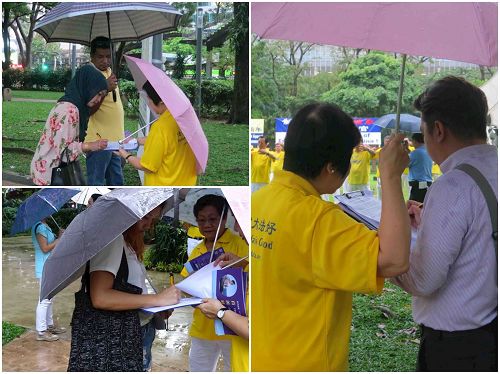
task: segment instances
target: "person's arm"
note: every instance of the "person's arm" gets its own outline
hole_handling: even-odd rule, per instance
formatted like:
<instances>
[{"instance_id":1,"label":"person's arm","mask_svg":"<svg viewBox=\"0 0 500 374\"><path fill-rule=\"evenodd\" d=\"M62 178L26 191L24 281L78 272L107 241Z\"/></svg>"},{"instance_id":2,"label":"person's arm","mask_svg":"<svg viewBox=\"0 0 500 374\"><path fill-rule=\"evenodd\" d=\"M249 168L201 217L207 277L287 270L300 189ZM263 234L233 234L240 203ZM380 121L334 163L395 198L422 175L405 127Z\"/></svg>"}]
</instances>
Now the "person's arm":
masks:
<instances>
[{"instance_id":1,"label":"person's arm","mask_svg":"<svg viewBox=\"0 0 500 374\"><path fill-rule=\"evenodd\" d=\"M376 154L376 153L371 147L364 145L363 146L364 150L370 153L371 157L373 158Z\"/></svg>"},{"instance_id":2,"label":"person's arm","mask_svg":"<svg viewBox=\"0 0 500 374\"><path fill-rule=\"evenodd\" d=\"M405 204L401 183L401 175L408 162L408 156L402 143L404 136L401 134L396 134L381 151L379 166L382 184L382 208L381 219L378 232L380 243L378 258L377 274L381 277L393 277L406 272L409 267L410 236L411 232L408 211Z\"/></svg>"},{"instance_id":3,"label":"person's arm","mask_svg":"<svg viewBox=\"0 0 500 374\"><path fill-rule=\"evenodd\" d=\"M152 171L146 168L141 165L141 158L130 153L129 153L122 148L120 148L117 154L127 161L128 163L136 169L151 173Z\"/></svg>"},{"instance_id":4,"label":"person's arm","mask_svg":"<svg viewBox=\"0 0 500 374\"><path fill-rule=\"evenodd\" d=\"M95 308L105 310L118 311L158 306L170 305L178 303L180 299L180 291L174 286L168 288L163 290L157 294L142 294L140 295L127 293L113 289L113 285L115 277L112 273L105 271L95 271L90 274L90 292L92 304Z\"/></svg>"},{"instance_id":5,"label":"person's arm","mask_svg":"<svg viewBox=\"0 0 500 374\"><path fill-rule=\"evenodd\" d=\"M46 237L39 233L36 233L36 238L42 252L47 253L53 250L59 241L59 239L54 240L53 242L49 244Z\"/></svg>"},{"instance_id":6,"label":"person's arm","mask_svg":"<svg viewBox=\"0 0 500 374\"><path fill-rule=\"evenodd\" d=\"M462 250L462 242L473 223L473 208L469 200L463 197L472 195L470 188L474 188L458 182L456 178L439 180L431 186L431 191L427 192L424 209L415 208L415 204L408 203L414 214L421 213L417 239L413 246L410 256L410 269L405 273L390 280L414 296L427 296L432 294L444 285L448 279L451 267Z\"/></svg>"},{"instance_id":7,"label":"person's arm","mask_svg":"<svg viewBox=\"0 0 500 374\"><path fill-rule=\"evenodd\" d=\"M240 315L230 310L226 310L223 317L221 321L234 332L239 336L245 339L249 339L249 322L248 318ZM217 313L220 309L224 307L220 301L216 299L203 299L203 303L196 307L207 317L211 319L217 319Z\"/></svg>"},{"instance_id":8,"label":"person's arm","mask_svg":"<svg viewBox=\"0 0 500 374\"><path fill-rule=\"evenodd\" d=\"M214 265L215 266L220 265L221 267L222 268L241 259L241 257L237 256L237 255L230 252L228 252L221 255L215 260ZM249 263L247 259L238 262L234 264L234 267L238 267L245 268Z\"/></svg>"},{"instance_id":9,"label":"person's arm","mask_svg":"<svg viewBox=\"0 0 500 374\"><path fill-rule=\"evenodd\" d=\"M276 156L270 152L264 149L259 149L258 153L264 154L273 160L273 161L276 160Z\"/></svg>"}]
</instances>

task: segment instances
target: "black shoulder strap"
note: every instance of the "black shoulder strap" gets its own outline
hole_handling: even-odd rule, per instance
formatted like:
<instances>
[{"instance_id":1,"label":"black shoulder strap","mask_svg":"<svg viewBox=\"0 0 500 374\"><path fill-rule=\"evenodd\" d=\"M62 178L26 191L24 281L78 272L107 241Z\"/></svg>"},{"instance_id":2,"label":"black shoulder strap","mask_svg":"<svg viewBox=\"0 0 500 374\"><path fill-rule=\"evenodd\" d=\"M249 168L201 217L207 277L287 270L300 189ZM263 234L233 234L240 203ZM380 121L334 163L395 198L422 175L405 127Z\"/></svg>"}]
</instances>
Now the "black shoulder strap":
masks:
<instances>
[{"instance_id":1,"label":"black shoulder strap","mask_svg":"<svg viewBox=\"0 0 500 374\"><path fill-rule=\"evenodd\" d=\"M121 261L120 266L115 279L123 280L125 282L129 281L128 280L129 271L125 251L123 248ZM82 285L81 289L85 289L90 290L90 259L86 264L85 272L81 280Z\"/></svg>"},{"instance_id":2,"label":"black shoulder strap","mask_svg":"<svg viewBox=\"0 0 500 374\"><path fill-rule=\"evenodd\" d=\"M34 229L35 237L37 233L36 232L37 228L43 223L41 222L39 222L35 227Z\"/></svg>"},{"instance_id":3,"label":"black shoulder strap","mask_svg":"<svg viewBox=\"0 0 500 374\"><path fill-rule=\"evenodd\" d=\"M487 205L489 210L492 227L492 235L494 242L495 250L495 254L498 267L498 202L494 192L490 184L478 169L469 164L464 163L457 166L456 168L464 172L470 176L476 183L480 189L484 196Z\"/></svg>"}]
</instances>

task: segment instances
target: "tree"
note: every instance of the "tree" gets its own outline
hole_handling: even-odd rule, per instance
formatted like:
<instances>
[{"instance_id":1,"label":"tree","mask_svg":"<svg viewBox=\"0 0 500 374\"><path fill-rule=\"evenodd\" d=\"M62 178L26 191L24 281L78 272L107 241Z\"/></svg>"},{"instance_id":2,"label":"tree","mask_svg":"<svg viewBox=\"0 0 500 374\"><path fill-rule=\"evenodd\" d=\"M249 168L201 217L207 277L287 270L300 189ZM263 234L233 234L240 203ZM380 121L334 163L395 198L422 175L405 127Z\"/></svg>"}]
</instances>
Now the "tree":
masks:
<instances>
[{"instance_id":1,"label":"tree","mask_svg":"<svg viewBox=\"0 0 500 374\"><path fill-rule=\"evenodd\" d=\"M249 95L248 91L249 77L249 29L248 25L249 13L249 3L245 3L233 2L234 16L232 21L230 39L231 44L235 52L235 73L233 101L230 114L229 123L249 123L248 112L248 103Z\"/></svg>"},{"instance_id":2,"label":"tree","mask_svg":"<svg viewBox=\"0 0 500 374\"><path fill-rule=\"evenodd\" d=\"M396 111L399 82L401 70L401 61L382 52L371 52L366 55L355 60L344 73L340 73L340 83L335 87L321 96L322 100L336 104L352 116L372 116L376 117ZM402 112L413 112L413 101L419 90L414 74L415 68L413 64L407 63L406 67L402 108Z\"/></svg>"},{"instance_id":3,"label":"tree","mask_svg":"<svg viewBox=\"0 0 500 374\"><path fill-rule=\"evenodd\" d=\"M15 13L14 12L12 21L9 26L14 32L20 51L22 65L26 68L30 68L32 61L32 43L34 35L34 28L36 23L46 12L54 7L58 3L50 2L32 2L28 13L23 12ZM26 10L20 4L16 9ZM21 4L27 5L24 3L16 3Z\"/></svg>"},{"instance_id":4,"label":"tree","mask_svg":"<svg viewBox=\"0 0 500 374\"><path fill-rule=\"evenodd\" d=\"M3 17L2 22L2 32L4 51L4 60L2 64L3 70L7 70L11 64L10 57L11 53L10 48L10 44L9 29L18 18L23 16L29 14L29 9L26 3L12 3L6 2L2 4L2 13Z\"/></svg>"},{"instance_id":5,"label":"tree","mask_svg":"<svg viewBox=\"0 0 500 374\"><path fill-rule=\"evenodd\" d=\"M52 61L55 55L60 55L60 43L46 43L44 39L39 35L34 35L32 43L32 62L36 62L34 60L35 56L38 60L39 63L44 60L48 62Z\"/></svg>"},{"instance_id":6,"label":"tree","mask_svg":"<svg viewBox=\"0 0 500 374\"><path fill-rule=\"evenodd\" d=\"M225 76L225 71L231 67L234 67L235 61L235 55L231 48L230 42L226 41L221 47L215 48L211 51L212 55L217 53L218 57L217 67L219 70L219 77L224 78Z\"/></svg>"},{"instance_id":7,"label":"tree","mask_svg":"<svg viewBox=\"0 0 500 374\"><path fill-rule=\"evenodd\" d=\"M273 72L275 72L278 64L280 65L284 63L288 64L290 68L289 70L291 74L291 84L289 94L291 96L297 96L298 92L298 80L303 71L305 65L303 60L306 54L310 51L314 44L302 42L290 41L275 41L270 43L270 48L268 49L270 54L273 67ZM279 79L277 75L273 73L273 80L280 89Z\"/></svg>"}]
</instances>

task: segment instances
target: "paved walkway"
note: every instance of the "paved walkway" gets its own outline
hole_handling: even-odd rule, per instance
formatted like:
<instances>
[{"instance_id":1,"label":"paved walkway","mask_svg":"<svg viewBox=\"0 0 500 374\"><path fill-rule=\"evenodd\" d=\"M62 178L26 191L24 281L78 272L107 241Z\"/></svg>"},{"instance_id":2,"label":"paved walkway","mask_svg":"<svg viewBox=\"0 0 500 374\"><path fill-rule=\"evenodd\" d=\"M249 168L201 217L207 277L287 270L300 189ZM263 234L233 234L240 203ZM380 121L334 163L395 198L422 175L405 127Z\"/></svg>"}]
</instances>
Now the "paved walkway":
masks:
<instances>
[{"instance_id":1,"label":"paved walkway","mask_svg":"<svg viewBox=\"0 0 500 374\"><path fill-rule=\"evenodd\" d=\"M27 176L26 176L16 173L6 171L2 171L2 185L5 186L34 186L34 185L31 179Z\"/></svg>"},{"instance_id":2,"label":"paved walkway","mask_svg":"<svg viewBox=\"0 0 500 374\"><path fill-rule=\"evenodd\" d=\"M55 103L58 101L54 99L44 99L26 98L17 98L13 97L12 100L13 101L27 102L31 102L50 103Z\"/></svg>"}]
</instances>

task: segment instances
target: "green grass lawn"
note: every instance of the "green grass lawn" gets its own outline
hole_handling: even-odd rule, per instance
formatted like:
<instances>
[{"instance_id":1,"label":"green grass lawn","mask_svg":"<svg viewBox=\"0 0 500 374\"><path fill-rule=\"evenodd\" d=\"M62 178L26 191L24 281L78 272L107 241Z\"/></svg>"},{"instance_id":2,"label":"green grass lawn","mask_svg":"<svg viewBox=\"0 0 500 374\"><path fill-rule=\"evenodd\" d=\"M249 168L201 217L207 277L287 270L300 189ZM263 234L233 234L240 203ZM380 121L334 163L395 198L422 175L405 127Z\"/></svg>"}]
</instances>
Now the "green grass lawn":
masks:
<instances>
[{"instance_id":1,"label":"green grass lawn","mask_svg":"<svg viewBox=\"0 0 500 374\"><path fill-rule=\"evenodd\" d=\"M411 297L399 288L386 281L382 294L376 296L355 294L353 301L353 312L349 363L351 371L378 371L383 372L414 371L417 357L419 333L412 319L411 310ZM392 315L386 317L378 307L388 308Z\"/></svg>"},{"instance_id":2,"label":"green grass lawn","mask_svg":"<svg viewBox=\"0 0 500 374\"><path fill-rule=\"evenodd\" d=\"M26 330L25 328L8 322L2 321L2 345L4 345L10 342L25 332Z\"/></svg>"},{"instance_id":3,"label":"green grass lawn","mask_svg":"<svg viewBox=\"0 0 500 374\"><path fill-rule=\"evenodd\" d=\"M64 95L64 92L39 91L19 90L13 90L12 93L13 98L37 99L44 99L57 100Z\"/></svg>"},{"instance_id":4,"label":"green grass lawn","mask_svg":"<svg viewBox=\"0 0 500 374\"><path fill-rule=\"evenodd\" d=\"M229 125L211 120L201 121L209 144L209 158L206 173L198 179L198 185L248 185L248 125ZM2 156L3 162L3 170L15 172L24 175L28 175L32 158L32 154L23 154L5 151L5 147L21 147L34 150L38 142L47 117L53 106L52 103L3 102L2 111L3 118L2 122L3 146ZM125 185L140 185L140 180L137 171L127 164L124 168ZM137 129L137 120L127 118L124 125L127 130L133 131ZM19 91L27 94L36 93L39 98L50 98L51 92ZM81 157L83 169L85 169L85 161Z\"/></svg>"}]
</instances>

